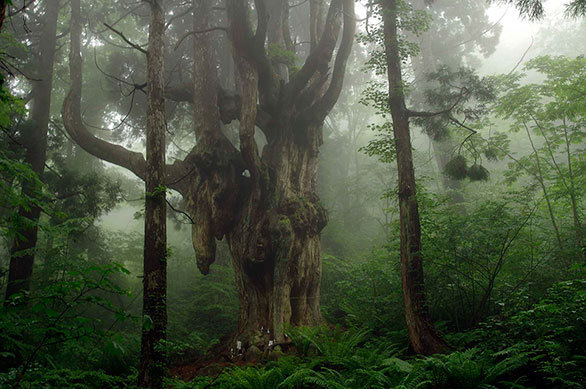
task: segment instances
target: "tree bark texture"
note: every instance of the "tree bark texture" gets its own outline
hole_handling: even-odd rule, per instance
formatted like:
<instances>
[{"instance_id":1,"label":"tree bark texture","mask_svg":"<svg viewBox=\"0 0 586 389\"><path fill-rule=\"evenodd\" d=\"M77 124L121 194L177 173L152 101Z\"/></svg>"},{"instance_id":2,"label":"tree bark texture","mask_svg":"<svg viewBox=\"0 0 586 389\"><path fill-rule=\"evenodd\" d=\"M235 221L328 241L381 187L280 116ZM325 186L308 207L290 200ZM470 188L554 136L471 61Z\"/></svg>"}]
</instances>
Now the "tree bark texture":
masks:
<instances>
[{"instance_id":1,"label":"tree bark texture","mask_svg":"<svg viewBox=\"0 0 586 389\"><path fill-rule=\"evenodd\" d=\"M23 144L26 150L25 162L29 164L34 172L42 179L46 160L48 127L50 118L50 109L53 78L53 69L56 47L56 35L59 10L58 4L49 4L53 1L45 1L45 14L43 18L45 22L39 44L39 50L37 56L37 75L32 82L32 98L31 123L23 134ZM20 217L27 221L27 225L19 231L11 249L6 301L13 295L17 293L30 290L30 281L33 270L38 231L37 226L41 211L39 207L34 206L29 208L20 207L18 211ZM31 182L24 182L22 190L23 196L34 198L40 196L41 190Z\"/></svg>"},{"instance_id":2,"label":"tree bark texture","mask_svg":"<svg viewBox=\"0 0 586 389\"><path fill-rule=\"evenodd\" d=\"M7 0L0 0L0 32L2 28L4 21L6 17L6 13L8 4L6 1Z\"/></svg>"},{"instance_id":3,"label":"tree bark texture","mask_svg":"<svg viewBox=\"0 0 586 389\"><path fill-rule=\"evenodd\" d=\"M167 254L166 223L165 154L165 135L166 127L164 89L165 85L164 74L164 44L165 16L163 8L163 0L151 0L151 15L147 59L147 125L146 148L145 207L144 260L143 287L143 319L141 349L141 360L139 368L138 382L140 387L161 388L166 368L166 355L164 341L166 337L167 315L167 284L166 261Z\"/></svg>"},{"instance_id":4,"label":"tree bark texture","mask_svg":"<svg viewBox=\"0 0 586 389\"><path fill-rule=\"evenodd\" d=\"M401 59L399 51L397 20L397 5L396 0L384 0L383 4L384 40L389 86L389 105L391 110L397 157L398 179L398 191L400 214L400 249L403 301L406 324L412 348L418 354L432 354L447 350L447 345L435 329L431 320L426 303L423 273L423 264L420 223L418 208L409 124L409 112L406 108L401 70Z\"/></svg>"}]
</instances>

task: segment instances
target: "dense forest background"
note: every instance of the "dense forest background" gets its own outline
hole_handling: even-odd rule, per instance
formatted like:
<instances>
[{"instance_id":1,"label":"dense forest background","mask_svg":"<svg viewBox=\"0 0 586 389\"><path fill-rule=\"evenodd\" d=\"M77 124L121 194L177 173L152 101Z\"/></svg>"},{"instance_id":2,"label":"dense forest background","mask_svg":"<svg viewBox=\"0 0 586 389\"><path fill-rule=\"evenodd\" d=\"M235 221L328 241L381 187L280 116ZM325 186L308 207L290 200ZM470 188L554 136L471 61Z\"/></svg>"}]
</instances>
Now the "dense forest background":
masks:
<instances>
[{"instance_id":1,"label":"dense forest background","mask_svg":"<svg viewBox=\"0 0 586 389\"><path fill-rule=\"evenodd\" d=\"M15 0L1 3L0 180L0 387L59 388L171 387L180 388L583 388L585 380L586 290L583 235L585 174L586 80L586 5L585 1L388 0L380 1L322 0L153 0L147 1Z\"/></svg>"}]
</instances>

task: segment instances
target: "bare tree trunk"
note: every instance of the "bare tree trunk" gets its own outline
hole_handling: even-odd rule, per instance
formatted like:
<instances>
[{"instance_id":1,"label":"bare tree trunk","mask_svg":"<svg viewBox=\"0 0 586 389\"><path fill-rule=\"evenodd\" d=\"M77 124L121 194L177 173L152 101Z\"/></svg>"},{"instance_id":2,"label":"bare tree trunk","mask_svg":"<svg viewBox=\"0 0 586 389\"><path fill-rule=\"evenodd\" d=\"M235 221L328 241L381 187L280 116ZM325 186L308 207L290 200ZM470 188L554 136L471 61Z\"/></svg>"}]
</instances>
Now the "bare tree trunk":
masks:
<instances>
[{"instance_id":1,"label":"bare tree trunk","mask_svg":"<svg viewBox=\"0 0 586 389\"><path fill-rule=\"evenodd\" d=\"M26 149L25 162L29 164L34 172L42 179L46 160L47 136L49 122L54 62L56 46L56 33L59 8L59 4L49 4L49 1L45 1L45 10L44 25L39 45L37 72L38 76L32 82L33 105L31 115L32 124L23 135L23 142ZM32 275L35 255L34 251L37 242L38 230L37 226L41 210L38 206L29 207L20 207L18 211L21 218L27 220L27 226L18 232L11 250L8 280L6 292L6 302L13 295L17 293L30 290L30 279ZM22 191L23 196L34 198L39 196L42 191L31 182L25 182Z\"/></svg>"},{"instance_id":2,"label":"bare tree trunk","mask_svg":"<svg viewBox=\"0 0 586 389\"><path fill-rule=\"evenodd\" d=\"M167 304L166 293L167 285L166 262L167 258L166 221L165 154L165 132L166 128L164 90L164 41L165 19L162 0L152 0L150 3L152 12L149 30L149 40L147 58L147 117L145 199L144 272L143 279L143 317L141 353L138 381L140 387L161 388L166 369L166 354L163 342L166 338L167 314Z\"/></svg>"},{"instance_id":3,"label":"bare tree trunk","mask_svg":"<svg viewBox=\"0 0 586 389\"><path fill-rule=\"evenodd\" d=\"M544 182L542 170L540 157L535 146L531 135L529 129L524 122L524 126L534 154L537 168L538 172L538 176L536 176L544 194L544 198L545 198L548 209L548 211L554 230L559 249L563 251L563 245L560 232L558 227L549 195L549 194Z\"/></svg>"},{"instance_id":4,"label":"bare tree trunk","mask_svg":"<svg viewBox=\"0 0 586 389\"><path fill-rule=\"evenodd\" d=\"M397 164L399 180L398 186L400 215L401 265L404 310L406 323L410 341L414 351L419 354L431 354L446 351L448 346L435 329L431 321L426 303L423 274L421 235L415 181L409 125L409 112L405 105L401 69L401 59L399 51L397 32L397 7L396 0L385 0L383 4L384 39L389 85L389 105L391 110L397 157Z\"/></svg>"},{"instance_id":5,"label":"bare tree trunk","mask_svg":"<svg viewBox=\"0 0 586 389\"><path fill-rule=\"evenodd\" d=\"M6 0L0 0L0 32L1 30L6 16L7 4Z\"/></svg>"},{"instance_id":6,"label":"bare tree trunk","mask_svg":"<svg viewBox=\"0 0 586 389\"><path fill-rule=\"evenodd\" d=\"M573 217L575 232L576 246L577 244L579 258L582 260L584 256L583 250L582 229L576 198L576 193L574 180L574 176L573 165L571 159L571 154L570 143L568 135L567 126L564 118L563 127L567 161L570 186L570 194Z\"/></svg>"}]
</instances>

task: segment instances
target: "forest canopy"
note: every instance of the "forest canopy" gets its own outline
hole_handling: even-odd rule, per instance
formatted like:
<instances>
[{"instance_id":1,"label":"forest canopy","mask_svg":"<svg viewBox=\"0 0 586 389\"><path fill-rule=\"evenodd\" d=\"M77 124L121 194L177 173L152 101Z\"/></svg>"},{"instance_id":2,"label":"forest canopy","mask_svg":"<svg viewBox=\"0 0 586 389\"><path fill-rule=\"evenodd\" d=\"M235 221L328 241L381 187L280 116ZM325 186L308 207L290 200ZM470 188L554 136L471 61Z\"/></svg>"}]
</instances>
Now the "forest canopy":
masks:
<instances>
[{"instance_id":1,"label":"forest canopy","mask_svg":"<svg viewBox=\"0 0 586 389\"><path fill-rule=\"evenodd\" d=\"M586 2L582 0L364 0L11 0L0 4L0 388L582 388L586 379L584 220L586 97Z\"/></svg>"}]
</instances>

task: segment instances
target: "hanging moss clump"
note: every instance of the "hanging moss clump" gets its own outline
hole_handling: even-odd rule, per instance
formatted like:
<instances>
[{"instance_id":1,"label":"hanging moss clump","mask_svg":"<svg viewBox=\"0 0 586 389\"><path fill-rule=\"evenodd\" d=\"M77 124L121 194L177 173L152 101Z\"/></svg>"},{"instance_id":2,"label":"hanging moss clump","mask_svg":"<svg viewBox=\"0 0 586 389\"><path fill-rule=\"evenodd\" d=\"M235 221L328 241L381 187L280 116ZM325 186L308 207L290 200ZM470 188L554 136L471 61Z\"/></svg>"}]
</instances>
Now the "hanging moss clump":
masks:
<instances>
[{"instance_id":1,"label":"hanging moss clump","mask_svg":"<svg viewBox=\"0 0 586 389\"><path fill-rule=\"evenodd\" d=\"M471 181L487 181L489 177L489 171L481 165L475 164L469 167L467 174Z\"/></svg>"},{"instance_id":2,"label":"hanging moss clump","mask_svg":"<svg viewBox=\"0 0 586 389\"><path fill-rule=\"evenodd\" d=\"M444 173L448 176L454 179L458 180L462 180L466 178L468 169L467 168L467 161L463 156L459 155L449 161L446 165L444 169Z\"/></svg>"}]
</instances>

